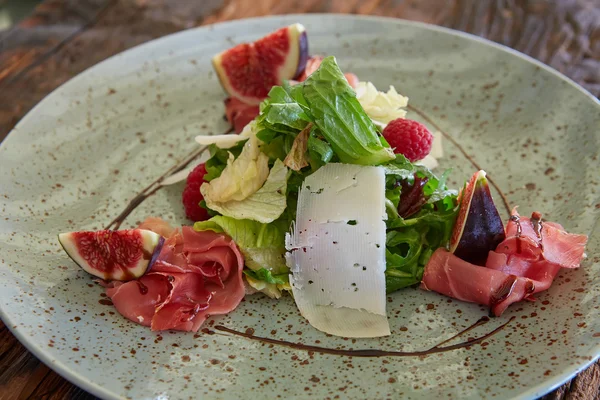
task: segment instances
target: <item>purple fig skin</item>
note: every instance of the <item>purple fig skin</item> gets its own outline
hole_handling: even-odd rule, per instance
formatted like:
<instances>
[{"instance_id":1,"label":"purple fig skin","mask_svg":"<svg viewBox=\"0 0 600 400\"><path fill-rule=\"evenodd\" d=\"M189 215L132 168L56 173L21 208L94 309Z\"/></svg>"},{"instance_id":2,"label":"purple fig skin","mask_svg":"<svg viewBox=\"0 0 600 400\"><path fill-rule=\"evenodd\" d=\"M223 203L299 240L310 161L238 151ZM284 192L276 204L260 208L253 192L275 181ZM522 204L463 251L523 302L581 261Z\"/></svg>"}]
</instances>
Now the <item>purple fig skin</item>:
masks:
<instances>
[{"instance_id":1,"label":"purple fig skin","mask_svg":"<svg viewBox=\"0 0 600 400\"><path fill-rule=\"evenodd\" d=\"M483 266L486 262L489 252L495 250L499 244L505 239L505 234L503 222L494 203L487 183L483 183L478 181L476 185L462 235L459 240L459 243L454 253L458 257L475 265Z\"/></svg>"},{"instance_id":2,"label":"purple fig skin","mask_svg":"<svg viewBox=\"0 0 600 400\"><path fill-rule=\"evenodd\" d=\"M299 53L298 62L298 66L295 74L294 79L298 78L304 70L309 57L309 49L308 38L305 30L298 39Z\"/></svg>"},{"instance_id":3,"label":"purple fig skin","mask_svg":"<svg viewBox=\"0 0 600 400\"><path fill-rule=\"evenodd\" d=\"M157 245L155 248L146 270L144 273L144 275L148 273L158 258L159 254L160 254L162 249L165 242L165 238L161 236Z\"/></svg>"}]
</instances>

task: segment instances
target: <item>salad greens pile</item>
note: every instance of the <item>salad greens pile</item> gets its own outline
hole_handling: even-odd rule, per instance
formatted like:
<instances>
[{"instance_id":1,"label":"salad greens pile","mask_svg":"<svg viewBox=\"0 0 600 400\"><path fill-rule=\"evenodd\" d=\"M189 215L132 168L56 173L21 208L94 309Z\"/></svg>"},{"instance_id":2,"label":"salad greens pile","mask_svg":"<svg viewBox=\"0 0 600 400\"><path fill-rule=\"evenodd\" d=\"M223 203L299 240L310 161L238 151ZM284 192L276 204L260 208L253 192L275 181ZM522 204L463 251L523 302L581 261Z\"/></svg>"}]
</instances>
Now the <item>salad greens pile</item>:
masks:
<instances>
[{"instance_id":1,"label":"salad greens pile","mask_svg":"<svg viewBox=\"0 0 600 400\"><path fill-rule=\"evenodd\" d=\"M260 106L260 115L242 132L249 138L228 149L222 149L213 144L210 148L211 157L206 164L205 187L201 188L206 201L201 204L214 216L209 220L195 223L194 229L224 232L236 242L245 257L247 268L244 272L250 285L272 297L279 297L282 290L289 290L288 271L285 261L284 238L295 218L298 193L304 179L324 165L331 162L382 166L386 172L387 235L386 240L386 290L391 292L420 282L425 265L435 249L447 245L458 210L456 192L448 190L445 183L448 171L438 178L427 168L413 164L401 155L395 155L378 128L364 110L333 57L326 57L318 69L303 82L293 86L287 85L273 87L268 97ZM261 187L249 196L240 195L250 185ZM228 193L218 189L227 186Z\"/></svg>"}]
</instances>

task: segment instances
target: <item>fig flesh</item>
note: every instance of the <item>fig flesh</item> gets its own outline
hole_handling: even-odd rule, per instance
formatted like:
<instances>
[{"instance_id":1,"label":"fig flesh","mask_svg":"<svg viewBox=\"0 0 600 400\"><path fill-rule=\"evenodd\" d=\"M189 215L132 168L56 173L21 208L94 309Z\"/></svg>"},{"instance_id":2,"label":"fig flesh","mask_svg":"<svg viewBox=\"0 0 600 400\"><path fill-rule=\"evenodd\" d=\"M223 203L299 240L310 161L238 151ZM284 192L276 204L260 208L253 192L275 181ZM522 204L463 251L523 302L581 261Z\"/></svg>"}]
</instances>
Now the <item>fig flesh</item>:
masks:
<instances>
[{"instance_id":1,"label":"fig flesh","mask_svg":"<svg viewBox=\"0 0 600 400\"><path fill-rule=\"evenodd\" d=\"M165 239L158 234L148 230L140 229L115 231L110 230L94 231L85 231L62 233L58 235L59 241L65 251L74 262L84 270L94 276L106 280L128 281L139 278L149 270L161 251Z\"/></svg>"},{"instance_id":2,"label":"fig flesh","mask_svg":"<svg viewBox=\"0 0 600 400\"><path fill-rule=\"evenodd\" d=\"M450 241L450 251L463 260L473 264L481 266L485 265L489 251L496 249L499 243L505 239L504 226L491 195L485 171L481 170L474 174L460 194L459 203L460 208Z\"/></svg>"},{"instance_id":3,"label":"fig flesh","mask_svg":"<svg viewBox=\"0 0 600 400\"><path fill-rule=\"evenodd\" d=\"M216 55L212 60L213 66L225 91L231 96L247 104L257 105L268 96L269 91L273 86L282 84L284 80L291 80L303 71L308 57L308 42L306 32L303 25L296 23L278 30L252 43L243 43Z\"/></svg>"}]
</instances>

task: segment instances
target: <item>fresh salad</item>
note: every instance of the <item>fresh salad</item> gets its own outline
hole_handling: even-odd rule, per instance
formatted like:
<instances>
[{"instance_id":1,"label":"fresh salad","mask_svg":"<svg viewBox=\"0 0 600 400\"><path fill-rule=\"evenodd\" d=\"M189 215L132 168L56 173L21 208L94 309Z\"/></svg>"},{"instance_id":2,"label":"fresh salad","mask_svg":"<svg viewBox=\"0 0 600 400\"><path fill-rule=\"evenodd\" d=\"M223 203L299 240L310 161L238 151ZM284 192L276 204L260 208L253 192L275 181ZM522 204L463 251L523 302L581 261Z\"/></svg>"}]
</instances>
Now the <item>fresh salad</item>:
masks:
<instances>
[{"instance_id":1,"label":"fresh salad","mask_svg":"<svg viewBox=\"0 0 600 400\"><path fill-rule=\"evenodd\" d=\"M333 56L308 56L307 33L302 25L294 23L252 43L241 44L213 57L213 66L228 97L225 101L226 115L235 133L196 137L196 141L210 150L210 158L188 173L181 201L192 224L176 229L160 218L149 217L136 229L60 233L59 240L68 255L83 269L97 278L119 313L133 322L158 330L197 331L209 316L233 312L244 296L262 293L277 302L283 296L292 296L300 311L312 326L326 333L348 337L377 337L391 334L386 314L386 295L416 285L457 299L489 306L492 314L499 317L513 302L535 299L535 294L548 288L561 268L577 268L585 255L586 236L567 233L561 225L543 220L540 212L526 218L513 209L505 226L493 201L485 171L478 171L458 190L447 188L448 171L438 170L438 159L442 157L440 133L433 135L424 124L407 118L408 98L398 94L392 85L385 93L351 73L344 74Z\"/></svg>"}]
</instances>

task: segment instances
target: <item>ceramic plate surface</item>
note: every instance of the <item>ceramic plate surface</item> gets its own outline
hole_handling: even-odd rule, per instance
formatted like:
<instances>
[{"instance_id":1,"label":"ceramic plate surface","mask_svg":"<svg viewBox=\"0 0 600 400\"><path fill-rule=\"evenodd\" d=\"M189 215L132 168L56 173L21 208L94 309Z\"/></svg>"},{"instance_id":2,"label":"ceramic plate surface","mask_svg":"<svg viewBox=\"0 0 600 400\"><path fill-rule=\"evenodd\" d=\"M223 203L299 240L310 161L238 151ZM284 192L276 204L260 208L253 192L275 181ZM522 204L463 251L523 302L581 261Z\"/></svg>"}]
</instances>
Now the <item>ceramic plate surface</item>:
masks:
<instances>
[{"instance_id":1,"label":"ceramic plate surface","mask_svg":"<svg viewBox=\"0 0 600 400\"><path fill-rule=\"evenodd\" d=\"M324 15L304 15L243 20L181 32L141 46L114 57L80 74L46 98L19 123L0 148L0 299L2 320L36 356L68 379L99 397L112 399L263 398L534 398L547 392L590 364L600 354L600 261L599 193L600 109L598 101L561 75L515 52L471 36L436 27L390 19ZM249 41L295 21L306 25L312 53L334 54L343 68L383 89L392 84L461 145L492 177L524 215L540 209L548 219L562 224L570 231L590 235L587 258L579 270L562 271L552 287L535 301L517 304L468 335L479 336L516 317L506 328L480 345L420 358L350 358L275 347L224 334L156 333L123 319L111 306L100 304L102 289L64 255L55 237L59 232L103 228L139 191L194 147L194 135L223 133L223 93L210 63L210 56L237 43ZM254 329L256 335L330 347L391 349L409 351L425 349L455 334L488 313L485 308L416 289L406 289L389 296L388 311L393 336L387 338L351 340L327 336L306 324L289 296L277 302L260 295L249 297L233 312L215 321L237 330ZM180 202L181 184L158 191L132 214L124 226L133 226L147 215L159 215L176 224L186 223ZM450 185L458 188L476 169L447 139L441 168L453 168ZM496 192L498 208L507 217ZM413 111L407 117L421 120Z\"/></svg>"}]
</instances>

